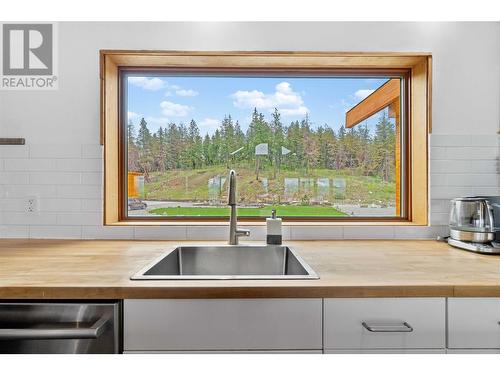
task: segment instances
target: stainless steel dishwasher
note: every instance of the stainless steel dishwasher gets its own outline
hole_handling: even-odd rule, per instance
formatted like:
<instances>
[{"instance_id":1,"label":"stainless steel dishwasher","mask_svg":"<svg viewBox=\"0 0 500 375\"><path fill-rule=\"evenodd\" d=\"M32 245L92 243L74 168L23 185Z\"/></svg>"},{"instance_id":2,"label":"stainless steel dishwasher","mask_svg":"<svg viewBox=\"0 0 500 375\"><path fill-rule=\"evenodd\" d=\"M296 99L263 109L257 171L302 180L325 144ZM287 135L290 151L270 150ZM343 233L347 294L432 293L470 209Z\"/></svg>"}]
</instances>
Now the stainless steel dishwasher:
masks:
<instances>
[{"instance_id":1,"label":"stainless steel dishwasher","mask_svg":"<svg viewBox=\"0 0 500 375\"><path fill-rule=\"evenodd\" d=\"M120 302L103 303L69 302L0 302L0 353L4 354L29 353L52 354L103 353L120 353L121 349L120 326Z\"/></svg>"}]
</instances>

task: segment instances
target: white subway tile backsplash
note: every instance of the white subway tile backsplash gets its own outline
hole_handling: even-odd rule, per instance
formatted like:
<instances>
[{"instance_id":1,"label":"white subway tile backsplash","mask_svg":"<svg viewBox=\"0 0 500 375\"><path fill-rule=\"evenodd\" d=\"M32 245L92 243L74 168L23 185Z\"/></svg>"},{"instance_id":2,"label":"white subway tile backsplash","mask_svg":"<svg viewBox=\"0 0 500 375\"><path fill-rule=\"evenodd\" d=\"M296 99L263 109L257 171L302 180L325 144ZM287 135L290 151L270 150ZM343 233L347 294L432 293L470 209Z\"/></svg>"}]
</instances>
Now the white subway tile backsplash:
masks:
<instances>
[{"instance_id":1,"label":"white subway tile backsplash","mask_svg":"<svg viewBox=\"0 0 500 375\"><path fill-rule=\"evenodd\" d=\"M487 196L500 195L500 189L498 186L494 187L486 187L476 186L471 188L471 195L482 195Z\"/></svg>"},{"instance_id":2,"label":"white subway tile backsplash","mask_svg":"<svg viewBox=\"0 0 500 375\"><path fill-rule=\"evenodd\" d=\"M212 226L209 225L205 226L187 226L186 231L186 235L188 240L223 240L228 238L229 230L228 226ZM244 239L242 236L242 241Z\"/></svg>"},{"instance_id":3,"label":"white subway tile backsplash","mask_svg":"<svg viewBox=\"0 0 500 375\"><path fill-rule=\"evenodd\" d=\"M489 187L498 185L498 175L494 174L450 174L444 175L446 178L446 183L443 185L454 186L472 186L470 187L478 186ZM431 179L431 185L432 183L432 177Z\"/></svg>"},{"instance_id":4,"label":"white subway tile backsplash","mask_svg":"<svg viewBox=\"0 0 500 375\"><path fill-rule=\"evenodd\" d=\"M500 138L498 134L492 135L483 135L471 134L469 135L465 135L465 136L468 140L470 146L477 147L497 147L498 149Z\"/></svg>"},{"instance_id":5,"label":"white subway tile backsplash","mask_svg":"<svg viewBox=\"0 0 500 375\"><path fill-rule=\"evenodd\" d=\"M72 186L68 185L61 185L56 187L57 189L57 196L63 198L102 198L102 187L97 185L76 185Z\"/></svg>"},{"instance_id":6,"label":"white subway tile backsplash","mask_svg":"<svg viewBox=\"0 0 500 375\"><path fill-rule=\"evenodd\" d=\"M102 200L98 199L82 199L81 202L82 206L81 209L82 211L93 212L99 212L103 211L103 204Z\"/></svg>"},{"instance_id":7,"label":"white subway tile backsplash","mask_svg":"<svg viewBox=\"0 0 500 375\"><path fill-rule=\"evenodd\" d=\"M430 140L431 147L453 146L451 147L470 146L470 136L466 135L431 135Z\"/></svg>"},{"instance_id":8,"label":"white subway tile backsplash","mask_svg":"<svg viewBox=\"0 0 500 375\"><path fill-rule=\"evenodd\" d=\"M187 226L172 226L168 227L160 226L153 226L149 227L143 226L136 226L134 230L134 238L140 240L187 240Z\"/></svg>"},{"instance_id":9,"label":"white subway tile backsplash","mask_svg":"<svg viewBox=\"0 0 500 375\"><path fill-rule=\"evenodd\" d=\"M430 178L430 182L431 186L446 186L447 184L447 176L448 175L440 173L442 174L431 174Z\"/></svg>"},{"instance_id":10,"label":"white subway tile backsplash","mask_svg":"<svg viewBox=\"0 0 500 375\"><path fill-rule=\"evenodd\" d=\"M395 227L395 237L403 239L435 239L439 236L445 237L449 234L449 229L448 225L437 225L433 226L426 226L420 227L406 226Z\"/></svg>"},{"instance_id":11,"label":"white subway tile backsplash","mask_svg":"<svg viewBox=\"0 0 500 375\"><path fill-rule=\"evenodd\" d=\"M41 239L78 239L82 237L82 227L80 226L49 225L34 225L30 227L30 238Z\"/></svg>"},{"instance_id":12,"label":"white subway tile backsplash","mask_svg":"<svg viewBox=\"0 0 500 375\"><path fill-rule=\"evenodd\" d=\"M472 172L471 161L469 160L430 160L430 166L431 180L432 178L432 174L462 173Z\"/></svg>"},{"instance_id":13,"label":"white subway tile backsplash","mask_svg":"<svg viewBox=\"0 0 500 375\"><path fill-rule=\"evenodd\" d=\"M447 151L446 147L431 147L430 154L430 159L433 160L447 159Z\"/></svg>"},{"instance_id":14,"label":"white subway tile backsplash","mask_svg":"<svg viewBox=\"0 0 500 375\"><path fill-rule=\"evenodd\" d=\"M89 172L87 173L82 173L81 176L81 184L84 185L100 185L103 183L102 178L103 178L102 173L96 172Z\"/></svg>"},{"instance_id":15,"label":"white subway tile backsplash","mask_svg":"<svg viewBox=\"0 0 500 375\"><path fill-rule=\"evenodd\" d=\"M4 145L0 146L0 159L19 158L25 158L29 157L29 146L25 145Z\"/></svg>"},{"instance_id":16,"label":"white subway tile backsplash","mask_svg":"<svg viewBox=\"0 0 500 375\"><path fill-rule=\"evenodd\" d=\"M0 198L0 212L24 212L25 200L26 199L20 198Z\"/></svg>"},{"instance_id":17,"label":"white subway tile backsplash","mask_svg":"<svg viewBox=\"0 0 500 375\"><path fill-rule=\"evenodd\" d=\"M347 226L343 228L344 234L343 239L388 239L394 238L395 228L390 226Z\"/></svg>"},{"instance_id":18,"label":"white subway tile backsplash","mask_svg":"<svg viewBox=\"0 0 500 375\"><path fill-rule=\"evenodd\" d=\"M17 185L18 184L28 184L29 182L29 177L28 173L22 172L0 172L0 184L3 185L9 184L7 185L13 184Z\"/></svg>"},{"instance_id":19,"label":"white subway tile backsplash","mask_svg":"<svg viewBox=\"0 0 500 375\"><path fill-rule=\"evenodd\" d=\"M100 225L103 221L103 217L101 213L87 212L70 212L66 213L59 213L57 216L57 223L63 225Z\"/></svg>"},{"instance_id":20,"label":"white subway tile backsplash","mask_svg":"<svg viewBox=\"0 0 500 375\"><path fill-rule=\"evenodd\" d=\"M432 147L440 146L451 147L497 147L499 144L499 136L496 134L492 135L486 134L487 135L482 134L480 135L476 134L448 135L439 135L433 134L430 138L430 142Z\"/></svg>"},{"instance_id":21,"label":"white subway tile backsplash","mask_svg":"<svg viewBox=\"0 0 500 375\"><path fill-rule=\"evenodd\" d=\"M467 196L472 194L472 190L471 187L461 187L439 186L430 187L432 188L430 193L432 199L450 199L458 197Z\"/></svg>"},{"instance_id":22,"label":"white subway tile backsplash","mask_svg":"<svg viewBox=\"0 0 500 375\"><path fill-rule=\"evenodd\" d=\"M494 160L498 155L498 147L450 147L446 149L445 158L453 160Z\"/></svg>"},{"instance_id":23,"label":"white subway tile backsplash","mask_svg":"<svg viewBox=\"0 0 500 375\"><path fill-rule=\"evenodd\" d=\"M471 160L470 163L470 169L469 171L473 173L495 174L499 175L499 164L498 160Z\"/></svg>"},{"instance_id":24,"label":"white subway tile backsplash","mask_svg":"<svg viewBox=\"0 0 500 375\"><path fill-rule=\"evenodd\" d=\"M59 144L55 145L41 144L23 146L0 147L0 236L8 237L59 238L161 239L170 240L226 240L228 228L224 226L166 226L102 227L102 181L103 147L97 144ZM283 238L297 240L395 238L431 238L445 233L447 229L450 199L468 195L500 195L498 156L498 136L484 135L431 135L430 140L430 219L432 227L348 226L283 226ZM265 226L252 226L250 240L265 241ZM25 213L27 196L38 197L38 213Z\"/></svg>"},{"instance_id":25,"label":"white subway tile backsplash","mask_svg":"<svg viewBox=\"0 0 500 375\"><path fill-rule=\"evenodd\" d=\"M495 160L430 160L430 170L431 174L466 174L470 173L477 174L498 174L498 162Z\"/></svg>"},{"instance_id":26,"label":"white subway tile backsplash","mask_svg":"<svg viewBox=\"0 0 500 375\"><path fill-rule=\"evenodd\" d=\"M79 158L82 156L82 152L81 145L77 144L31 144L29 148L29 157L32 158Z\"/></svg>"},{"instance_id":27,"label":"white subway tile backsplash","mask_svg":"<svg viewBox=\"0 0 500 375\"><path fill-rule=\"evenodd\" d=\"M97 226L82 226L82 238L87 239L134 239L134 227L105 227L95 225Z\"/></svg>"},{"instance_id":28,"label":"white subway tile backsplash","mask_svg":"<svg viewBox=\"0 0 500 375\"><path fill-rule=\"evenodd\" d=\"M81 146L82 152L82 157L86 159L92 159L96 158L99 159L103 157L103 148L101 145L97 144L85 144Z\"/></svg>"},{"instance_id":29,"label":"white subway tile backsplash","mask_svg":"<svg viewBox=\"0 0 500 375\"><path fill-rule=\"evenodd\" d=\"M56 167L58 171L83 172L102 172L102 159L56 159Z\"/></svg>"},{"instance_id":30,"label":"white subway tile backsplash","mask_svg":"<svg viewBox=\"0 0 500 375\"><path fill-rule=\"evenodd\" d=\"M32 185L34 184L26 185L20 185L10 184L8 185L0 185L0 198L16 198L29 196L46 197L57 197L57 190L56 186L52 185Z\"/></svg>"},{"instance_id":31,"label":"white subway tile backsplash","mask_svg":"<svg viewBox=\"0 0 500 375\"><path fill-rule=\"evenodd\" d=\"M433 225L447 225L449 222L449 213L443 213L431 212L430 224Z\"/></svg>"},{"instance_id":32,"label":"white subway tile backsplash","mask_svg":"<svg viewBox=\"0 0 500 375\"><path fill-rule=\"evenodd\" d=\"M448 213L450 209L450 199L432 199L431 202L431 210L432 212L443 213Z\"/></svg>"},{"instance_id":33,"label":"white subway tile backsplash","mask_svg":"<svg viewBox=\"0 0 500 375\"><path fill-rule=\"evenodd\" d=\"M309 226L291 226L290 228L292 240L319 240L338 239L342 239L344 234L342 226L335 227L331 227L319 226L313 228L313 229Z\"/></svg>"},{"instance_id":34,"label":"white subway tile backsplash","mask_svg":"<svg viewBox=\"0 0 500 375\"><path fill-rule=\"evenodd\" d=\"M80 199L73 199L51 198L41 198L38 203L40 211L49 212L64 212L81 211L82 203Z\"/></svg>"},{"instance_id":35,"label":"white subway tile backsplash","mask_svg":"<svg viewBox=\"0 0 500 375\"><path fill-rule=\"evenodd\" d=\"M52 171L56 170L56 163L55 159L5 159L5 170L10 171Z\"/></svg>"},{"instance_id":36,"label":"white subway tile backsplash","mask_svg":"<svg viewBox=\"0 0 500 375\"><path fill-rule=\"evenodd\" d=\"M57 214L55 213L36 212L32 213L18 212L12 212L4 215L4 220L3 224L28 225L53 225L57 224ZM5 222L7 218L8 222Z\"/></svg>"},{"instance_id":37,"label":"white subway tile backsplash","mask_svg":"<svg viewBox=\"0 0 500 375\"><path fill-rule=\"evenodd\" d=\"M28 238L29 236L29 226L27 225L0 225L0 238Z\"/></svg>"},{"instance_id":38,"label":"white subway tile backsplash","mask_svg":"<svg viewBox=\"0 0 500 375\"><path fill-rule=\"evenodd\" d=\"M36 184L59 185L77 185L81 183L81 173L63 172L32 172L29 176L29 180L30 184Z\"/></svg>"}]
</instances>

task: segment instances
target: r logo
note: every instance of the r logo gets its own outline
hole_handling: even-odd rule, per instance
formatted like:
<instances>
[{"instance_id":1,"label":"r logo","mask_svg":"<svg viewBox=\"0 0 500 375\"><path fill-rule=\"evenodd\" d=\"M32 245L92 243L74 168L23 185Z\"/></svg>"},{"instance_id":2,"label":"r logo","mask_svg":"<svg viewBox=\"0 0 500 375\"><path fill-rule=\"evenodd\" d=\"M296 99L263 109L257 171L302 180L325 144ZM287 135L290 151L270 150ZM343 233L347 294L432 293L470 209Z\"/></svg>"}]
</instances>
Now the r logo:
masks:
<instances>
[{"instance_id":1,"label":"r logo","mask_svg":"<svg viewBox=\"0 0 500 375\"><path fill-rule=\"evenodd\" d=\"M53 31L52 24L3 24L3 76L11 75L19 76L34 75L41 76L53 74Z\"/></svg>"}]
</instances>

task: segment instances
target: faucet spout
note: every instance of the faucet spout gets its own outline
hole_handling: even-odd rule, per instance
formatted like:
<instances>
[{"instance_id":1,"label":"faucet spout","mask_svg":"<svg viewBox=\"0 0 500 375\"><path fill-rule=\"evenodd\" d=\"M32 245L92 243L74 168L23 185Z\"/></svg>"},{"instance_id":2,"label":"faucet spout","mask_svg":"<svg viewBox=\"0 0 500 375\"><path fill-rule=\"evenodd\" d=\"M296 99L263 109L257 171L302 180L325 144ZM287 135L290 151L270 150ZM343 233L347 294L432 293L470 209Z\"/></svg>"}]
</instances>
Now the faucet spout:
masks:
<instances>
[{"instance_id":1,"label":"faucet spout","mask_svg":"<svg viewBox=\"0 0 500 375\"><path fill-rule=\"evenodd\" d=\"M237 224L237 214L236 191L236 173L234 170L230 170L229 175L228 201L228 204L231 208L230 212L229 233L229 238L228 245L238 245L240 236L249 236L251 231L244 229L238 229Z\"/></svg>"},{"instance_id":2,"label":"faucet spout","mask_svg":"<svg viewBox=\"0 0 500 375\"><path fill-rule=\"evenodd\" d=\"M229 182L228 201L228 205L232 206L237 204L236 203L236 173L234 170L230 170L229 175Z\"/></svg>"}]
</instances>

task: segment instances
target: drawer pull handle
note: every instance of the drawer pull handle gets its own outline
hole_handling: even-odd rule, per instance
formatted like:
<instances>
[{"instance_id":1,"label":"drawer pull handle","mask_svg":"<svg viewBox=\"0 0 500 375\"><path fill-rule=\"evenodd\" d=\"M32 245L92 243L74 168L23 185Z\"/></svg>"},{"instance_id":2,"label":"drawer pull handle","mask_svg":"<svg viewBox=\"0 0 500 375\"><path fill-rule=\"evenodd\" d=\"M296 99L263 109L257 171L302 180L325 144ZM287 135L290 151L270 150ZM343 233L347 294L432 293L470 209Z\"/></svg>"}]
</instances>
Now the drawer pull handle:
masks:
<instances>
[{"instance_id":1,"label":"drawer pull handle","mask_svg":"<svg viewBox=\"0 0 500 375\"><path fill-rule=\"evenodd\" d=\"M403 333L413 332L413 327L412 327L406 322L402 322L401 324L373 323L362 322L362 326L367 330L371 332L405 332Z\"/></svg>"}]
</instances>

